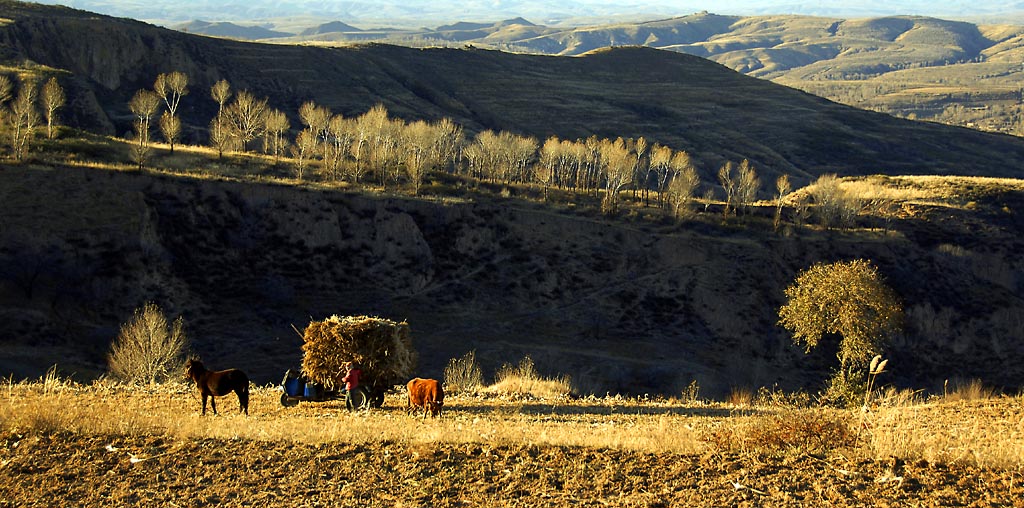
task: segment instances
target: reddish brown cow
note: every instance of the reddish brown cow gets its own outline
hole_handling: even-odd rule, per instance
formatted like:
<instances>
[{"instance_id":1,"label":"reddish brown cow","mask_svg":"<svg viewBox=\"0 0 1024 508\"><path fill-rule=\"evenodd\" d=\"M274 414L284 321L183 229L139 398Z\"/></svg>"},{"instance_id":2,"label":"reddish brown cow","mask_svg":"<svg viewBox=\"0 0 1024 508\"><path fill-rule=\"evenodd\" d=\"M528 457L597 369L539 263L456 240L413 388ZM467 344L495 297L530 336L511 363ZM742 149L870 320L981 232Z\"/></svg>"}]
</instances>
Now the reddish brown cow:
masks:
<instances>
[{"instance_id":1,"label":"reddish brown cow","mask_svg":"<svg viewBox=\"0 0 1024 508\"><path fill-rule=\"evenodd\" d=\"M415 378L407 384L409 396L409 409L422 407L424 411L423 418L425 418L428 410L432 417L440 416L443 404L444 394L441 385L437 380L429 379Z\"/></svg>"}]
</instances>

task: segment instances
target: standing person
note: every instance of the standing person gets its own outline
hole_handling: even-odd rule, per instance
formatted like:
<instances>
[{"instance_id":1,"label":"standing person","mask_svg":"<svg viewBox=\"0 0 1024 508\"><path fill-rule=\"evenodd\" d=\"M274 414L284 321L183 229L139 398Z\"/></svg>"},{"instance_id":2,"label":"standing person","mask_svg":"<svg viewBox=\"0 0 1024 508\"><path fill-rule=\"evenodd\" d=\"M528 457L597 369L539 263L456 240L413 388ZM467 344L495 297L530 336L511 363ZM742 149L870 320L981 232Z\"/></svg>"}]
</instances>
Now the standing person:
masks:
<instances>
[{"instance_id":1,"label":"standing person","mask_svg":"<svg viewBox=\"0 0 1024 508\"><path fill-rule=\"evenodd\" d=\"M342 380L346 386L346 406L349 410L353 409L351 393L359 386L359 380L362 373L357 364L353 362L347 362L345 366L347 371L345 376Z\"/></svg>"}]
</instances>

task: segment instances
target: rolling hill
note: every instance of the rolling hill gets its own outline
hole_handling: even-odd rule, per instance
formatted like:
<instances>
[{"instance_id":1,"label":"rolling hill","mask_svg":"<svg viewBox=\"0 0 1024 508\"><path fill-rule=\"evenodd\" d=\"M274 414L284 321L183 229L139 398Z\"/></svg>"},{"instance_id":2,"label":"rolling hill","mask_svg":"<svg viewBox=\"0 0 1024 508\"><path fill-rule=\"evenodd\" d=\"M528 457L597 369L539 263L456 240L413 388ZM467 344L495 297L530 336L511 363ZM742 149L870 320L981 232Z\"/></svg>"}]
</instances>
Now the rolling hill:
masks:
<instances>
[{"instance_id":1,"label":"rolling hill","mask_svg":"<svg viewBox=\"0 0 1024 508\"><path fill-rule=\"evenodd\" d=\"M140 88L150 88L157 73L181 70L190 76L193 93L182 104L184 122L193 126L185 140L199 143L216 106L206 92L215 80L228 79L236 90L245 89L269 97L271 105L294 116L303 101L312 100L348 117L360 114L379 101L393 114L406 120L451 118L472 133L487 129L506 130L539 138L642 137L693 153L708 180L725 160L749 159L770 178L786 172L802 183L826 171L850 175L875 174L943 174L1017 176L1024 157L1024 144L1017 138L928 123L910 122L833 103L806 93L742 75L706 59L675 52L633 47L596 51L573 59L469 49L419 49L382 45L333 48L245 43L185 34L129 20L101 17L75 10L8 2L3 4L11 22L0 27L0 58L8 62L27 62L69 72L69 94L75 98L67 113L71 125L122 135L130 130L129 98Z\"/></svg>"},{"instance_id":2,"label":"rolling hill","mask_svg":"<svg viewBox=\"0 0 1024 508\"><path fill-rule=\"evenodd\" d=\"M742 73L767 79L850 105L896 115L1019 135L1024 131L1024 114L1021 110L1022 57L1024 41L1024 27L1003 18L996 25L914 16L871 18L816 17L790 15L728 16L705 13L639 22L597 23L575 26L543 26L518 18L496 23L456 23L430 29L377 30L367 33L337 31L287 38L289 42L315 41L319 44L340 44L372 40L407 45L472 44L479 47L538 54L578 55L610 46L644 46L703 56Z\"/></svg>"},{"instance_id":3,"label":"rolling hill","mask_svg":"<svg viewBox=\"0 0 1024 508\"><path fill-rule=\"evenodd\" d=\"M776 324L783 288L813 262L864 257L873 259L908 308L908 331L893 344L891 366L903 385L935 387L948 377L977 377L1001 386L1015 386L1021 377L1023 299L1020 292L1024 198L1018 179L871 177L902 196L899 217L886 227L834 232L795 226L779 235L757 216L737 224L708 217L686 223L627 216L609 219L573 206L556 207L517 198L517 189L474 194L471 183L433 182L459 191L421 198L280 182L267 169L243 160L247 178L230 177L217 159L191 147L176 150L188 171L117 171L80 164L90 153L105 155L127 150L120 141L84 135L51 145L72 154L67 162L0 165L0 370L20 376L37 375L55 362L85 378L101 374L109 342L132 310L149 300L186 317L194 346L213 365L245 366L258 383L273 382L299 361L300 345L291 328L330 314L375 314L410 321L424 376L440 376L447 360L475 349L489 371L530 354L544 373L569 373L582 392L677 393L695 379L708 394L720 395L737 386L816 387L827 373L834 352L819 350L807 357ZM118 134L128 129L127 99L160 72L183 70L193 79L182 108L197 140L216 107L206 92L217 78L268 97L274 106L294 113L303 100L313 100L351 117L380 102L405 120L451 117L471 131L502 129L540 137L645 137L694 152L707 182L721 161L749 157L765 182L786 171L801 184L827 171L851 175L931 174L1020 177L1024 144L1016 138L862 111L742 74L700 57L648 48L617 48L569 58L466 49L416 49L382 45L330 48L255 44L202 37L78 11L0 0L6 21L0 23L0 60L7 69L59 75L71 98L67 120L75 126Z\"/></svg>"}]
</instances>

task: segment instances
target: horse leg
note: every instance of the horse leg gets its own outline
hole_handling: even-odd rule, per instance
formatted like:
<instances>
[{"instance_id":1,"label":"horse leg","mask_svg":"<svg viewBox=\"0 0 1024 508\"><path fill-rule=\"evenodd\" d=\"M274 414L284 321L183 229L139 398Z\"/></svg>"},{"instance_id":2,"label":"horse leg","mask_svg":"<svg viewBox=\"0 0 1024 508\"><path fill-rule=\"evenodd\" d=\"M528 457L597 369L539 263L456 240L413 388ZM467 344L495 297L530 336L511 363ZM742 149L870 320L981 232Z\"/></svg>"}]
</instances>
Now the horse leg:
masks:
<instances>
[{"instance_id":1,"label":"horse leg","mask_svg":"<svg viewBox=\"0 0 1024 508\"><path fill-rule=\"evenodd\" d=\"M207 397L208 397L206 393L202 393L201 395L202 399L202 410L201 414L204 415L206 414L207 404Z\"/></svg>"},{"instance_id":2,"label":"horse leg","mask_svg":"<svg viewBox=\"0 0 1024 508\"><path fill-rule=\"evenodd\" d=\"M211 394L210 397L210 402L214 415L217 415L217 411L215 401L215 395Z\"/></svg>"},{"instance_id":3,"label":"horse leg","mask_svg":"<svg viewBox=\"0 0 1024 508\"><path fill-rule=\"evenodd\" d=\"M240 411L246 415L248 415L248 411L249 393L248 387L247 386L235 391L238 397L240 406Z\"/></svg>"}]
</instances>

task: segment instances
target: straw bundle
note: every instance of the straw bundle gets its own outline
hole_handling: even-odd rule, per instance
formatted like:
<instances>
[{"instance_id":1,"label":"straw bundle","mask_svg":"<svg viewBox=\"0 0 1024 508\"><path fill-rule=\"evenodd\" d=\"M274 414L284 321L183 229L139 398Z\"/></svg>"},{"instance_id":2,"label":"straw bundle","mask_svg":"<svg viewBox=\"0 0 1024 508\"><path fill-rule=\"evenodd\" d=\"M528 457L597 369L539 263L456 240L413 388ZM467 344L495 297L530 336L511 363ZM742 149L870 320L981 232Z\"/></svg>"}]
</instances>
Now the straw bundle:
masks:
<instances>
[{"instance_id":1,"label":"straw bundle","mask_svg":"<svg viewBox=\"0 0 1024 508\"><path fill-rule=\"evenodd\" d=\"M340 380L345 374L345 362L353 361L363 370L362 384L388 386L402 383L411 376L416 366L417 354L412 346L409 325L405 322L399 323L386 319L364 316L350 316L340 317L335 315L321 321L311 321L304 331L302 372L306 379L332 389L340 385Z\"/></svg>"}]
</instances>

